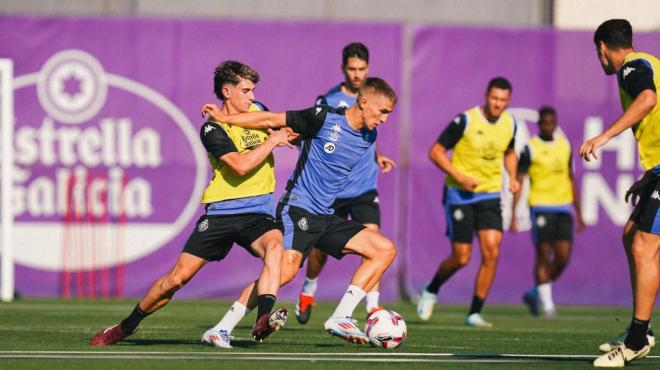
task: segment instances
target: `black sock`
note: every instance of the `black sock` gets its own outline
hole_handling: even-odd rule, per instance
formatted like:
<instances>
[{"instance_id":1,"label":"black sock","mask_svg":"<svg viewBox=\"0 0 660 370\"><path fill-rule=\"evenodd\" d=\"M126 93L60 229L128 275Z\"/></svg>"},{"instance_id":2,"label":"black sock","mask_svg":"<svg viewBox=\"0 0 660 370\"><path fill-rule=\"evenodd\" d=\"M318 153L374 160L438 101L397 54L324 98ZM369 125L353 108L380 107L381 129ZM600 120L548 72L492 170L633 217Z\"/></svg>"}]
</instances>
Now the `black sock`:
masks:
<instances>
[{"instance_id":1,"label":"black sock","mask_svg":"<svg viewBox=\"0 0 660 370\"><path fill-rule=\"evenodd\" d=\"M646 321L633 318L629 328L629 331L624 343L627 348L637 351L643 347L648 344L647 335L649 330L649 326L650 320L646 320Z\"/></svg>"},{"instance_id":2,"label":"black sock","mask_svg":"<svg viewBox=\"0 0 660 370\"><path fill-rule=\"evenodd\" d=\"M443 283L446 282L447 278L442 278L437 275L435 275L431 282L427 285L426 290L427 291L434 294L438 294L438 292Z\"/></svg>"},{"instance_id":3,"label":"black sock","mask_svg":"<svg viewBox=\"0 0 660 370\"><path fill-rule=\"evenodd\" d=\"M120 324L122 330L124 334L132 334L136 329L141 321L149 315L140 309L139 304L135 306L135 307L129 316L124 319Z\"/></svg>"},{"instance_id":4,"label":"black sock","mask_svg":"<svg viewBox=\"0 0 660 370\"><path fill-rule=\"evenodd\" d=\"M263 295L259 295L258 298L258 311L257 318L261 317L264 313L270 313L275 303L276 299L277 298L273 295L269 294L265 294Z\"/></svg>"},{"instance_id":5,"label":"black sock","mask_svg":"<svg viewBox=\"0 0 660 370\"><path fill-rule=\"evenodd\" d=\"M474 313L480 313L482 309L485 302L485 300L481 298L474 294L470 309L468 316Z\"/></svg>"}]
</instances>

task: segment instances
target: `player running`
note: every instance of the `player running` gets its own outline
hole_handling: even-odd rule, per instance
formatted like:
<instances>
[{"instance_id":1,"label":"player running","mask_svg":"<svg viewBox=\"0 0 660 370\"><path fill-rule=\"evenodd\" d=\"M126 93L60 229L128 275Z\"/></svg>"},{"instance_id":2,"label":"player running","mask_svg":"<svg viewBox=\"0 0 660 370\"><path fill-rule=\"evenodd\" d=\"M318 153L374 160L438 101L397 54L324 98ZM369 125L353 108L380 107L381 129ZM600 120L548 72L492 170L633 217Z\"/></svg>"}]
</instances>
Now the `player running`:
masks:
<instances>
[{"instance_id":1,"label":"player running","mask_svg":"<svg viewBox=\"0 0 660 370\"><path fill-rule=\"evenodd\" d=\"M269 320L279 286L283 248L282 243L282 234L273 216L274 206L273 192L275 185L273 149L279 146L289 145L290 131L284 130L274 131L248 130L217 121L207 121L201 127L200 138L207 151L213 173L213 178L203 194L202 202L206 207L206 213L200 218L171 271L156 281L127 317L118 324L99 332L89 342L95 346L112 345L134 333L142 320L167 304L178 290L184 286L208 261L220 261L229 253L234 241L252 254L265 260L258 284L258 313L252 336L261 339L283 324L282 319L286 319L285 312L276 311L273 319ZM222 102L222 111L227 114L261 110L254 101L254 89L259 80L258 73L246 65L235 61L225 61L217 67L214 74L214 92Z\"/></svg>"},{"instance_id":2,"label":"player running","mask_svg":"<svg viewBox=\"0 0 660 370\"><path fill-rule=\"evenodd\" d=\"M623 242L629 266L633 297L634 312L630 325L621 335L611 342L603 344L598 348L607 353L594 360L594 367L622 367L632 361L646 356L656 342L650 327L650 321L660 282L660 263L659 259L660 241L660 105L658 101L658 89L660 85L660 61L652 55L635 51L633 47L633 36L631 24L625 19L611 19L601 24L595 32L594 37L598 58L606 75L616 75L624 113L600 134L582 144L580 154L587 162L596 157L596 150L630 127L637 141L641 164L645 172L642 178L633 184L626 194L625 200L631 199L635 208L623 230Z\"/></svg>"},{"instance_id":3,"label":"player running","mask_svg":"<svg viewBox=\"0 0 660 370\"><path fill-rule=\"evenodd\" d=\"M469 326L492 327L491 323L484 320L480 314L495 277L503 228L500 201L500 194L502 186L502 161L509 176L508 190L515 194L520 187L515 175L517 159L514 149L515 121L512 115L505 111L512 91L510 82L500 76L489 81L485 96L485 106L478 106L458 115L441 134L430 150L429 157L447 176L444 191L444 200L447 223L447 232L452 244L452 253L440 265L434 277L422 292L417 308L418 314L422 320L430 319L440 286L468 263L471 255L473 234L477 234L480 243L482 259L476 279L475 290L471 306L464 323ZM450 161L446 151L454 149Z\"/></svg>"},{"instance_id":4,"label":"player running","mask_svg":"<svg viewBox=\"0 0 660 370\"><path fill-rule=\"evenodd\" d=\"M341 189L337 194L336 199L332 206L337 216L348 219L348 217L375 231L380 231L380 214L377 184L379 167L386 174L395 166L395 162L377 152L375 145L370 147L368 154L373 160L360 161L351 172ZM342 71L344 75L344 81L331 89L324 95L317 98L316 106L326 105L336 108L349 108L355 104L359 89L363 84L368 74L369 52L365 45L361 43L350 43L343 48L342 55ZM312 248L307 261L307 267L306 278L296 306L295 313L298 323L305 324L309 321L314 303L314 295L317 289L318 278L327 260L327 254L316 248ZM367 314L379 309L379 282L366 294L366 306Z\"/></svg>"},{"instance_id":5,"label":"player running","mask_svg":"<svg viewBox=\"0 0 660 370\"><path fill-rule=\"evenodd\" d=\"M572 155L571 144L565 136L557 132L557 119L555 109L547 106L539 109L538 134L532 137L521 153L518 165L517 178L521 185L526 173L529 177L531 186L528 198L532 228L533 241L536 248L536 260L534 272L536 285L523 295L523 301L528 305L531 314L535 316L539 315L538 304L540 300L545 317L554 317L557 313L552 297L552 283L557 280L569 262L571 254L573 234L573 221L570 211L572 203L577 218L578 234L585 228L575 183L572 172ZM512 212L510 231L517 232L515 212ZM513 209L515 210L520 198L520 192L513 195Z\"/></svg>"},{"instance_id":6,"label":"player running","mask_svg":"<svg viewBox=\"0 0 660 370\"><path fill-rule=\"evenodd\" d=\"M302 136L301 150L296 167L288 182L277 209L278 221L283 224L285 253L282 270L282 285L291 280L300 268L300 264L314 246L337 259L341 259L345 254L356 254L362 257L361 263L356 270L346 291L334 312L324 325L325 329L332 334L354 343L366 343L369 339L358 327L352 318L353 312L359 303L381 278L396 256L396 250L392 242L378 232L368 229L358 222L338 217L331 208L337 194L353 169L362 161L373 160L368 151L375 143L378 126L386 121L397 100L396 94L384 80L372 77L367 79L359 90L356 104L347 109L336 109L326 106L316 106L305 110L282 113L256 112L227 116L212 104L203 106L203 111L209 113L217 120L248 128L277 128L288 127ZM252 285L248 285L238 300L251 296ZM255 303L252 299L246 306L251 309Z\"/></svg>"}]
</instances>

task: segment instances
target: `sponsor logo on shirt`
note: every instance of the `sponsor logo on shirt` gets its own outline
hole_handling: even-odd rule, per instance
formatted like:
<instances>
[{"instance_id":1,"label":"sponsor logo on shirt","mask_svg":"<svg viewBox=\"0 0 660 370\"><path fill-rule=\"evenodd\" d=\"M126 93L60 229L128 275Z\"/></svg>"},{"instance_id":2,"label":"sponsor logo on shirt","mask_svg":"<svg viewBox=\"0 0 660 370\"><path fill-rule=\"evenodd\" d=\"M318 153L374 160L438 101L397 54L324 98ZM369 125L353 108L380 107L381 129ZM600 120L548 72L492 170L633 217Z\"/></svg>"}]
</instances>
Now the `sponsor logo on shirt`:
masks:
<instances>
[{"instance_id":1,"label":"sponsor logo on shirt","mask_svg":"<svg viewBox=\"0 0 660 370\"><path fill-rule=\"evenodd\" d=\"M326 143L324 146L324 151L329 154L333 153L334 152L336 148L335 144L331 143Z\"/></svg>"}]
</instances>

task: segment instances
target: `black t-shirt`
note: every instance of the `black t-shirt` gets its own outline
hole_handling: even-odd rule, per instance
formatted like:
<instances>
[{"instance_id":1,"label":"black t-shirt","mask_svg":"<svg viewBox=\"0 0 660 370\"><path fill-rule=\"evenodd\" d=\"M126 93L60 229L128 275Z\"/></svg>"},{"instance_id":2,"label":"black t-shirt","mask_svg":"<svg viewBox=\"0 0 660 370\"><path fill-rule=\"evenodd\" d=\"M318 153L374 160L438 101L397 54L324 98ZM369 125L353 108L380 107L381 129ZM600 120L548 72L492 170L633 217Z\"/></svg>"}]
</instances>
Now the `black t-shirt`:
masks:
<instances>
[{"instance_id":1,"label":"black t-shirt","mask_svg":"<svg viewBox=\"0 0 660 370\"><path fill-rule=\"evenodd\" d=\"M323 125L329 112L332 113L344 114L345 109L341 108L337 109L324 105L322 106L317 106L298 111L286 111L286 120L287 126L300 135L305 139L314 137L319 132Z\"/></svg>"},{"instance_id":2,"label":"black t-shirt","mask_svg":"<svg viewBox=\"0 0 660 370\"><path fill-rule=\"evenodd\" d=\"M633 100L643 91L647 89L657 92L653 79L653 70L646 60L640 59L634 59L624 64L617 74L617 80L619 85Z\"/></svg>"}]
</instances>

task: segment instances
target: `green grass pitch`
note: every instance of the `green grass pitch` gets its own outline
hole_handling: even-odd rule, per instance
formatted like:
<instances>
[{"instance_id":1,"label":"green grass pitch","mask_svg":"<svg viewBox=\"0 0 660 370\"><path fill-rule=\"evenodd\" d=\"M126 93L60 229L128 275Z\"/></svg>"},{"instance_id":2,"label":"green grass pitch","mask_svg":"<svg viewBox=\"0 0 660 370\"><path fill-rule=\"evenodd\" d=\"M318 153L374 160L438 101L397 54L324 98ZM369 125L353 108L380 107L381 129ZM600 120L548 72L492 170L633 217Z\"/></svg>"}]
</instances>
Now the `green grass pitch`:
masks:
<instances>
[{"instance_id":1,"label":"green grass pitch","mask_svg":"<svg viewBox=\"0 0 660 370\"><path fill-rule=\"evenodd\" d=\"M628 323L631 310L626 307L560 307L557 319L531 318L523 306L486 305L484 317L495 324L495 328L479 329L462 326L467 306L437 305L432 318L427 322L420 321L415 313L415 306L409 303L395 303L387 306L402 314L407 323L409 337L401 347L392 351L350 344L327 334L321 325L335 307L335 302L320 302L307 325L299 325L293 315L294 304L288 301L280 304L290 309L290 319L285 328L269 337L266 343L258 344L250 339L250 330L256 314L249 315L234 332L233 350L219 350L200 343L202 333L217 321L231 303L227 301L201 300L177 300L144 321L139 331L118 345L107 347L91 347L87 341L99 330L116 323L129 313L137 300L116 301L54 300L24 300L0 304L0 369L264 369L328 369L342 366L359 369L366 368L410 369L427 368L495 368L520 369L591 368L591 363L598 353L597 344L618 334ZM648 357L629 365L634 368L660 368L659 349L655 348ZM359 306L355 316L364 324L364 306Z\"/></svg>"}]
</instances>

